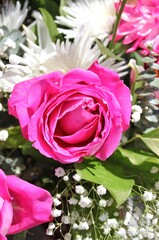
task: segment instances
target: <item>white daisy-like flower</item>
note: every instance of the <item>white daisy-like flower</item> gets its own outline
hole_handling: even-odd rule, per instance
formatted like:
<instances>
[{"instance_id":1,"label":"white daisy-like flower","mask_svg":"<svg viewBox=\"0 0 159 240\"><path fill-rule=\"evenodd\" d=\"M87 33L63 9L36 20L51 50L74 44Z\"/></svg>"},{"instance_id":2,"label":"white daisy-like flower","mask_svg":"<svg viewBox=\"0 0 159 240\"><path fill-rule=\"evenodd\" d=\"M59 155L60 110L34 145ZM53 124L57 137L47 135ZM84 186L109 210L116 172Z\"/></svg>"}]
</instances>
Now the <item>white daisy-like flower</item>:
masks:
<instances>
[{"instance_id":1,"label":"white daisy-like flower","mask_svg":"<svg viewBox=\"0 0 159 240\"><path fill-rule=\"evenodd\" d=\"M68 0L67 5L63 7L63 10L65 14L64 16L57 16L56 18L56 22L60 25L71 29L59 28L58 29L59 33L62 33L66 35L66 38L75 38L77 34L78 29L82 26L84 25L85 27L84 31L89 35L95 39L96 38L104 39L104 38L109 36L112 31L114 22L115 22L116 16L116 10L114 4L114 0L78 0L76 1Z\"/></svg>"},{"instance_id":2,"label":"white daisy-like flower","mask_svg":"<svg viewBox=\"0 0 159 240\"><path fill-rule=\"evenodd\" d=\"M24 27L25 35L26 33L28 45L19 44L22 49L23 49L24 53L23 57L18 56L14 54L10 55L9 59L10 63L6 65L3 72L3 76L1 76L0 87L3 91L8 92L12 92L15 84L22 81L41 75L55 71L61 71L63 74L74 68L87 69L92 65L94 61L98 60L100 64L119 73L120 76L125 75L127 66L124 61L116 63L116 61L112 56L105 60L104 55L103 57L96 43L95 45L93 39L82 32L82 29L79 30L77 35L73 42L68 39L62 42L58 39L56 43L53 43L50 36L47 28L40 13L36 12L35 11L34 16L36 19L36 23L38 35L38 44L39 45L35 44L36 37L30 29L29 27Z\"/></svg>"},{"instance_id":3,"label":"white daisy-like flower","mask_svg":"<svg viewBox=\"0 0 159 240\"><path fill-rule=\"evenodd\" d=\"M25 2L22 9L19 1L17 1L15 5L13 2L14 1L10 1L6 0L4 5L1 10L0 19L0 26L6 26L9 30L18 29L19 29L22 24L24 21L27 15L28 11L27 7L28 3L28 1L25 1Z\"/></svg>"}]
</instances>

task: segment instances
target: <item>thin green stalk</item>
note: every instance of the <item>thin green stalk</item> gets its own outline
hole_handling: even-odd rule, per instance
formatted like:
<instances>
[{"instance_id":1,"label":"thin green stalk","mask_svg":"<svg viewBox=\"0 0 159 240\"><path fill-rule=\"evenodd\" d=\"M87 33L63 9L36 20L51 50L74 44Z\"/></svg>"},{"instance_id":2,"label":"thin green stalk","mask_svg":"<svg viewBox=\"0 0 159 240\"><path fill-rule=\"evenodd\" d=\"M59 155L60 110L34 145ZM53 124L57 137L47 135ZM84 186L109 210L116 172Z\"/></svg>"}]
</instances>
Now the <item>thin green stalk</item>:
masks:
<instances>
[{"instance_id":1,"label":"thin green stalk","mask_svg":"<svg viewBox=\"0 0 159 240\"><path fill-rule=\"evenodd\" d=\"M120 7L118 12L117 13L117 17L113 31L112 37L112 41L110 43L110 51L113 47L116 35L117 30L121 17L121 15L124 9L125 5L127 1L128 0L123 0Z\"/></svg>"}]
</instances>

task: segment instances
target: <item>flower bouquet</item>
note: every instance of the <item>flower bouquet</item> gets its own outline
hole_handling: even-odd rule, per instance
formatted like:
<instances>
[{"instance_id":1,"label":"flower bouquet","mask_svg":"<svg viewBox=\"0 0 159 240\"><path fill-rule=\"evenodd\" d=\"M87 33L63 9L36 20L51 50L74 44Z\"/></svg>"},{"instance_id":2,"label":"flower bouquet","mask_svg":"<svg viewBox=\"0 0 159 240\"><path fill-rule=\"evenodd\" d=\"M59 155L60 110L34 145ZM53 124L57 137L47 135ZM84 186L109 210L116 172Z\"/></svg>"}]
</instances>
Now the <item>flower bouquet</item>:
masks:
<instances>
[{"instance_id":1,"label":"flower bouquet","mask_svg":"<svg viewBox=\"0 0 159 240\"><path fill-rule=\"evenodd\" d=\"M159 0L68 0L12 1L0 1L1 8L0 15L0 240L47 240L52 239L63 240L115 240L126 239L131 240L150 239L159 240L159 88L159 41L158 37L159 13Z\"/></svg>"}]
</instances>

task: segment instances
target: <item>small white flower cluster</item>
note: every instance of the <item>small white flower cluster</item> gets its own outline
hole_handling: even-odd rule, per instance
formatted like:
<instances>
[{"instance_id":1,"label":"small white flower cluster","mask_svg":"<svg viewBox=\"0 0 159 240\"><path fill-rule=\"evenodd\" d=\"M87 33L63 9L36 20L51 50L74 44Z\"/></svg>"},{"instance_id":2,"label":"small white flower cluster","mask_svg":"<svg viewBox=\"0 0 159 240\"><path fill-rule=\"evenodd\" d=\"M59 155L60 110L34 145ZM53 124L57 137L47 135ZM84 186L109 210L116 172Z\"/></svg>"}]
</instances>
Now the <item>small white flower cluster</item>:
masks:
<instances>
[{"instance_id":1,"label":"small white flower cluster","mask_svg":"<svg viewBox=\"0 0 159 240\"><path fill-rule=\"evenodd\" d=\"M6 130L0 130L0 141L6 141L9 135L8 131Z\"/></svg>"},{"instance_id":2,"label":"small white flower cluster","mask_svg":"<svg viewBox=\"0 0 159 240\"><path fill-rule=\"evenodd\" d=\"M142 108L138 105L134 105L133 104L132 109L131 121L135 123L140 121L141 116L142 112Z\"/></svg>"},{"instance_id":3,"label":"small white flower cluster","mask_svg":"<svg viewBox=\"0 0 159 240\"><path fill-rule=\"evenodd\" d=\"M154 185L154 190L139 189L139 194L129 198L124 204L117 208L114 199L110 198L106 188L102 185L98 185L91 183L89 184L82 180L78 174L73 172L66 172L62 167L55 169L56 176L60 178L59 184L65 181L64 176L68 176L68 181L61 193L57 194L53 197L54 207L52 214L54 218L55 225L49 224L46 234L53 235L56 229L60 227L62 233L62 226L69 228L69 232L63 235L64 239L72 239L72 230L76 235L76 239L89 240L94 239L94 234L98 234L95 236L111 237L111 239L135 240L146 239L153 239L151 240L159 239L159 228L158 224L159 214L159 204L157 191L159 188L159 180ZM158 170L155 166L151 169L151 173L158 172ZM56 221L60 217L60 222ZM65 200L63 203L63 196ZM67 206L67 209L63 206Z\"/></svg>"}]
</instances>

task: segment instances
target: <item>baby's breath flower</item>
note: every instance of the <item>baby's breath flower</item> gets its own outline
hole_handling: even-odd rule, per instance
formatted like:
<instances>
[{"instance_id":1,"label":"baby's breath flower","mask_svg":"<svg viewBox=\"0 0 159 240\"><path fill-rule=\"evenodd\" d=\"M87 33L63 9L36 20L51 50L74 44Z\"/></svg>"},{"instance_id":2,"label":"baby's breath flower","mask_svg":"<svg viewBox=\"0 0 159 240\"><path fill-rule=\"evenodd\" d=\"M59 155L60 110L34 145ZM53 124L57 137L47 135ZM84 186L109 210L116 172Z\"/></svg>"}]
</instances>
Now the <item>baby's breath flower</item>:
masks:
<instances>
[{"instance_id":1,"label":"baby's breath flower","mask_svg":"<svg viewBox=\"0 0 159 240\"><path fill-rule=\"evenodd\" d=\"M76 235L76 240L82 240L82 236L80 235Z\"/></svg>"},{"instance_id":2,"label":"baby's breath flower","mask_svg":"<svg viewBox=\"0 0 159 240\"><path fill-rule=\"evenodd\" d=\"M156 199L156 195L149 191L145 191L143 195L142 196L143 200L146 201L152 201Z\"/></svg>"},{"instance_id":3,"label":"baby's breath flower","mask_svg":"<svg viewBox=\"0 0 159 240\"><path fill-rule=\"evenodd\" d=\"M53 202L54 206L59 206L61 203L62 202L57 199L59 198L53 198Z\"/></svg>"},{"instance_id":4,"label":"baby's breath flower","mask_svg":"<svg viewBox=\"0 0 159 240\"><path fill-rule=\"evenodd\" d=\"M52 222L50 222L48 226L49 231L50 230L53 230L55 228L55 224Z\"/></svg>"},{"instance_id":5,"label":"baby's breath flower","mask_svg":"<svg viewBox=\"0 0 159 240\"><path fill-rule=\"evenodd\" d=\"M61 216L62 212L62 211L57 209L53 209L51 213L52 213L52 216L56 218L57 217Z\"/></svg>"},{"instance_id":6,"label":"baby's breath flower","mask_svg":"<svg viewBox=\"0 0 159 240\"><path fill-rule=\"evenodd\" d=\"M123 238L126 238L126 230L124 228L120 227L116 232L117 235Z\"/></svg>"},{"instance_id":7,"label":"baby's breath flower","mask_svg":"<svg viewBox=\"0 0 159 240\"><path fill-rule=\"evenodd\" d=\"M139 112L135 112L133 113L132 113L131 117L132 117L131 121L137 123L135 122L139 122L141 117L141 114Z\"/></svg>"},{"instance_id":8,"label":"baby's breath flower","mask_svg":"<svg viewBox=\"0 0 159 240\"><path fill-rule=\"evenodd\" d=\"M106 213L101 214L98 218L101 222L103 222L107 220L108 218L108 213L104 212Z\"/></svg>"},{"instance_id":9,"label":"baby's breath flower","mask_svg":"<svg viewBox=\"0 0 159 240\"><path fill-rule=\"evenodd\" d=\"M0 104L0 111L4 110L3 109L3 106L1 102Z\"/></svg>"},{"instance_id":10,"label":"baby's breath flower","mask_svg":"<svg viewBox=\"0 0 159 240\"><path fill-rule=\"evenodd\" d=\"M59 167L55 169L55 177L56 175L59 179L59 177L63 177L65 174L65 172L63 168L61 167Z\"/></svg>"},{"instance_id":11,"label":"baby's breath flower","mask_svg":"<svg viewBox=\"0 0 159 240\"><path fill-rule=\"evenodd\" d=\"M106 189L104 186L100 185L98 186L97 187L97 194L100 195L105 195L107 190Z\"/></svg>"},{"instance_id":12,"label":"baby's breath flower","mask_svg":"<svg viewBox=\"0 0 159 240\"><path fill-rule=\"evenodd\" d=\"M137 228L132 226L128 226L128 235L130 236L134 236L138 234L138 229Z\"/></svg>"},{"instance_id":13,"label":"baby's breath flower","mask_svg":"<svg viewBox=\"0 0 159 240\"><path fill-rule=\"evenodd\" d=\"M154 216L150 213L148 211L145 215L146 220L152 220Z\"/></svg>"},{"instance_id":14,"label":"baby's breath flower","mask_svg":"<svg viewBox=\"0 0 159 240\"><path fill-rule=\"evenodd\" d=\"M1 130L0 133L0 141L6 141L9 135L7 130Z\"/></svg>"},{"instance_id":15,"label":"baby's breath flower","mask_svg":"<svg viewBox=\"0 0 159 240\"><path fill-rule=\"evenodd\" d=\"M72 197L68 200L68 201L70 205L76 205L78 201L76 198Z\"/></svg>"},{"instance_id":16,"label":"baby's breath flower","mask_svg":"<svg viewBox=\"0 0 159 240\"><path fill-rule=\"evenodd\" d=\"M77 223L73 223L73 227L72 225L73 229L78 229L78 227L79 227Z\"/></svg>"},{"instance_id":17,"label":"baby's breath flower","mask_svg":"<svg viewBox=\"0 0 159 240\"><path fill-rule=\"evenodd\" d=\"M53 233L52 229L47 228L46 231L46 235L51 236L53 235Z\"/></svg>"},{"instance_id":18,"label":"baby's breath flower","mask_svg":"<svg viewBox=\"0 0 159 240\"><path fill-rule=\"evenodd\" d=\"M84 187L80 185L76 185L75 187L75 191L76 193L81 195L85 193L85 191L86 191Z\"/></svg>"},{"instance_id":19,"label":"baby's breath flower","mask_svg":"<svg viewBox=\"0 0 159 240\"><path fill-rule=\"evenodd\" d=\"M56 197L57 199L61 198L61 194L58 194L57 192Z\"/></svg>"},{"instance_id":20,"label":"baby's breath flower","mask_svg":"<svg viewBox=\"0 0 159 240\"><path fill-rule=\"evenodd\" d=\"M67 175L63 177L63 179L66 183L69 179L69 178Z\"/></svg>"},{"instance_id":21,"label":"baby's breath flower","mask_svg":"<svg viewBox=\"0 0 159 240\"><path fill-rule=\"evenodd\" d=\"M91 198L81 196L81 198L78 204L83 208L90 208L91 207L93 202L92 203L92 199L89 199Z\"/></svg>"},{"instance_id":22,"label":"baby's breath flower","mask_svg":"<svg viewBox=\"0 0 159 240\"><path fill-rule=\"evenodd\" d=\"M150 171L153 175L154 174L158 173L159 169L157 168L159 167L153 166Z\"/></svg>"},{"instance_id":23,"label":"baby's breath flower","mask_svg":"<svg viewBox=\"0 0 159 240\"><path fill-rule=\"evenodd\" d=\"M108 201L107 201L103 199L102 198L99 202L99 206L102 207L106 207Z\"/></svg>"},{"instance_id":24,"label":"baby's breath flower","mask_svg":"<svg viewBox=\"0 0 159 240\"><path fill-rule=\"evenodd\" d=\"M110 206L108 207L112 206L113 202L114 202L113 198L110 198L107 203L107 206Z\"/></svg>"},{"instance_id":25,"label":"baby's breath flower","mask_svg":"<svg viewBox=\"0 0 159 240\"><path fill-rule=\"evenodd\" d=\"M70 233L66 233L64 236L64 239L67 240L71 240L72 239L72 235Z\"/></svg>"},{"instance_id":26,"label":"baby's breath flower","mask_svg":"<svg viewBox=\"0 0 159 240\"><path fill-rule=\"evenodd\" d=\"M73 178L75 181L80 181L81 179L80 175L76 174L75 175L74 173Z\"/></svg>"},{"instance_id":27,"label":"baby's breath flower","mask_svg":"<svg viewBox=\"0 0 159 240\"><path fill-rule=\"evenodd\" d=\"M89 228L88 222L84 221L80 221L82 222L79 222L79 226L78 229L81 230L88 230Z\"/></svg>"},{"instance_id":28,"label":"baby's breath flower","mask_svg":"<svg viewBox=\"0 0 159 240\"><path fill-rule=\"evenodd\" d=\"M112 228L114 229L118 228L119 224L115 218L111 218L113 219L107 219L107 225Z\"/></svg>"},{"instance_id":29,"label":"baby's breath flower","mask_svg":"<svg viewBox=\"0 0 159 240\"><path fill-rule=\"evenodd\" d=\"M65 224L70 224L70 219L71 221L70 216L64 215L63 215L61 221Z\"/></svg>"},{"instance_id":30,"label":"baby's breath flower","mask_svg":"<svg viewBox=\"0 0 159 240\"><path fill-rule=\"evenodd\" d=\"M140 105L133 105L132 108L132 112L139 112L141 114L142 113L142 109Z\"/></svg>"},{"instance_id":31,"label":"baby's breath flower","mask_svg":"<svg viewBox=\"0 0 159 240\"><path fill-rule=\"evenodd\" d=\"M104 228L103 234L104 232L104 235L108 235L110 233L111 229L110 227L106 226Z\"/></svg>"}]
</instances>

